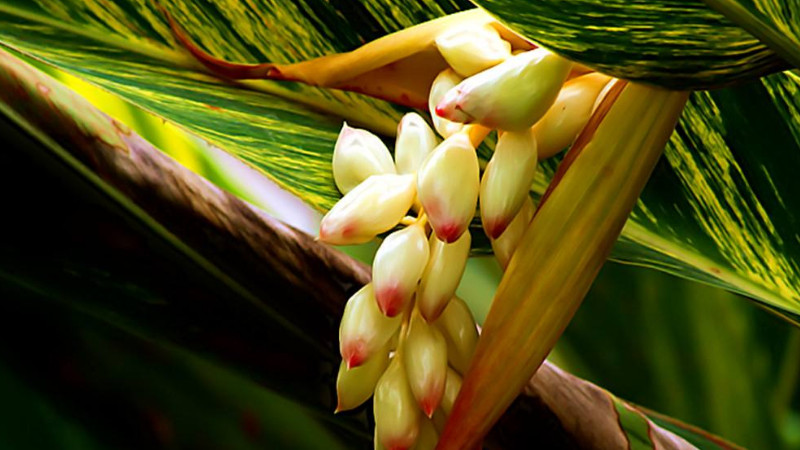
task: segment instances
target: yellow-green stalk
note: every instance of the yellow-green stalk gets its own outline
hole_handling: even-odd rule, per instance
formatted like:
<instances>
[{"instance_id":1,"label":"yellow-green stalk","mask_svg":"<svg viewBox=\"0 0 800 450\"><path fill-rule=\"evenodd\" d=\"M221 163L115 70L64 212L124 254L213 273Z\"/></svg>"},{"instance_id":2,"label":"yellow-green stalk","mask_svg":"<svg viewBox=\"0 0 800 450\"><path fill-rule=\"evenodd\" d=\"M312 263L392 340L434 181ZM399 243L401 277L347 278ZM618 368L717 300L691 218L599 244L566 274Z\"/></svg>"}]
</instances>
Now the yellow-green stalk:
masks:
<instances>
[{"instance_id":1,"label":"yellow-green stalk","mask_svg":"<svg viewBox=\"0 0 800 450\"><path fill-rule=\"evenodd\" d=\"M689 94L631 83L617 82L597 109L563 161L510 262L496 294L475 353L437 448L441 450L475 448L518 394L544 359L574 314L607 257L640 193L647 181L678 119Z\"/></svg>"}]
</instances>

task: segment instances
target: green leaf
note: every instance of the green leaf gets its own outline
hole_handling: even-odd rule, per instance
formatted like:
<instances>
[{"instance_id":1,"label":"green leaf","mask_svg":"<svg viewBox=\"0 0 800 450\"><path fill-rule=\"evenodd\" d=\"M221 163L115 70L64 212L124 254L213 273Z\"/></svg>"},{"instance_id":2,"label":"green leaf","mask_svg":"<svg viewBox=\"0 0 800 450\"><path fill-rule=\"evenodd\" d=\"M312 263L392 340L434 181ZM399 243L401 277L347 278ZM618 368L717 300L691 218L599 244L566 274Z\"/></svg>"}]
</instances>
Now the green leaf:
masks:
<instances>
[{"instance_id":1,"label":"green leaf","mask_svg":"<svg viewBox=\"0 0 800 450\"><path fill-rule=\"evenodd\" d=\"M567 57L619 78L646 82L679 89L706 89L755 78L787 67L773 51L746 31L700 1L690 0L544 0L533 2L521 0L476 0L477 4L526 37ZM800 33L790 25L797 17L791 6L781 7L776 5L787 3L771 0L757 1L771 13L776 22L786 25L781 29L794 35L796 47ZM735 0L745 4L751 0Z\"/></svg>"},{"instance_id":2,"label":"green leaf","mask_svg":"<svg viewBox=\"0 0 800 450\"><path fill-rule=\"evenodd\" d=\"M783 73L736 88L694 94L677 130L612 255L615 260L652 267L742 293L795 322L800 314L798 217L796 172L800 169L799 81L793 73ZM248 85L226 83L206 75L175 46L162 15L153 5L117 0L113 3L76 1L40 2L41 7L2 0L0 6L0 42L77 75L175 123L261 169L281 185L324 212L340 197L331 180L330 157L341 120L354 120L378 132L391 133L399 112L385 103L337 91L324 92L310 87L264 81ZM170 3L170 10L197 41L220 57L238 61L294 61L336 51L349 50L365 40L464 6L443 0L422 6L416 3L375 1L332 5L311 0L239 9L186 0ZM542 193L555 162L548 162L534 189ZM475 232L476 251L488 251L488 243Z\"/></svg>"},{"instance_id":3,"label":"green leaf","mask_svg":"<svg viewBox=\"0 0 800 450\"><path fill-rule=\"evenodd\" d=\"M556 347L553 360L570 371L607 388L620 397L721 436L747 448L787 449L796 447L796 443L784 438L796 395L796 376L799 365L800 331L723 290L681 280L653 271L619 265L606 265L579 311ZM649 418L681 435L685 425L646 410ZM695 443L701 448L717 448L712 445Z\"/></svg>"}]
</instances>

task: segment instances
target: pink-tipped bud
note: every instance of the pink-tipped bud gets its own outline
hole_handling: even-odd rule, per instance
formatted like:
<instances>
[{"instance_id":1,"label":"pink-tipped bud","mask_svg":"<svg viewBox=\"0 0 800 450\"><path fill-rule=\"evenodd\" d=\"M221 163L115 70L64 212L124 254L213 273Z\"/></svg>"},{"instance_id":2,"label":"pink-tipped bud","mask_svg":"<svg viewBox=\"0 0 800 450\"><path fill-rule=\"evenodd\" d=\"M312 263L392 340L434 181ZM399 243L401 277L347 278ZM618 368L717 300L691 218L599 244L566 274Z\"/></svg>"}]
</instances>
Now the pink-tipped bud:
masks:
<instances>
[{"instance_id":1,"label":"pink-tipped bud","mask_svg":"<svg viewBox=\"0 0 800 450\"><path fill-rule=\"evenodd\" d=\"M348 369L360 366L384 347L401 324L402 317L390 318L381 313L375 300L373 287L371 283L366 285L352 296L346 304L339 330L340 353Z\"/></svg>"},{"instance_id":2,"label":"pink-tipped bud","mask_svg":"<svg viewBox=\"0 0 800 450\"><path fill-rule=\"evenodd\" d=\"M429 240L430 252L430 257L424 271L417 293L417 306L425 319L430 322L435 321L441 314L450 300L454 296L463 274L469 254L471 242L471 234L466 230L457 241L449 244L440 240L433 234Z\"/></svg>"},{"instance_id":3,"label":"pink-tipped bud","mask_svg":"<svg viewBox=\"0 0 800 450\"><path fill-rule=\"evenodd\" d=\"M440 317L434 324L441 332L446 342L447 348L447 355L450 365L463 375L468 367L476 346L478 337L476 324L467 304L458 297L453 297Z\"/></svg>"},{"instance_id":4,"label":"pink-tipped bud","mask_svg":"<svg viewBox=\"0 0 800 450\"><path fill-rule=\"evenodd\" d=\"M430 90L428 106L434 127L441 137L447 138L457 133L462 130L463 124L453 122L443 118L436 113L436 107L441 101L445 94L462 81L462 78L457 75L452 69L446 69L439 74L433 82Z\"/></svg>"},{"instance_id":5,"label":"pink-tipped bud","mask_svg":"<svg viewBox=\"0 0 800 450\"><path fill-rule=\"evenodd\" d=\"M416 441L420 431L420 412L409 385L402 359L395 356L380 379L375 390L373 406L375 422L375 430L376 442L389 450L410 449Z\"/></svg>"},{"instance_id":6,"label":"pink-tipped bud","mask_svg":"<svg viewBox=\"0 0 800 450\"><path fill-rule=\"evenodd\" d=\"M420 431L417 440L411 450L435 450L436 446L438 443L438 433L431 419L422 417L420 421Z\"/></svg>"},{"instance_id":7,"label":"pink-tipped bud","mask_svg":"<svg viewBox=\"0 0 800 450\"><path fill-rule=\"evenodd\" d=\"M495 256L502 268L505 269L528 226L533 217L535 209L532 201L529 197L523 203L522 207L504 233L498 238L491 241L492 248Z\"/></svg>"},{"instance_id":8,"label":"pink-tipped bud","mask_svg":"<svg viewBox=\"0 0 800 450\"><path fill-rule=\"evenodd\" d=\"M416 196L416 185L414 175L387 175L372 175L345 195L323 218L320 225L320 240L327 243L339 245L357 244L367 242L378 234L389 230L398 224L409 210Z\"/></svg>"},{"instance_id":9,"label":"pink-tipped bud","mask_svg":"<svg viewBox=\"0 0 800 450\"><path fill-rule=\"evenodd\" d=\"M401 120L398 126L396 143L395 148L395 158L398 172L402 174L409 174L416 173L426 158L440 142L437 136L424 119L418 113L407 113Z\"/></svg>"},{"instance_id":10,"label":"pink-tipped bud","mask_svg":"<svg viewBox=\"0 0 800 450\"><path fill-rule=\"evenodd\" d=\"M429 257L429 246L424 226L415 224L406 228L392 233L385 239L376 253L373 264L373 284L379 309L386 315L392 318L403 311L413 295L415 291Z\"/></svg>"},{"instance_id":11,"label":"pink-tipped bud","mask_svg":"<svg viewBox=\"0 0 800 450\"><path fill-rule=\"evenodd\" d=\"M533 126L532 130L537 142L539 159L548 158L568 147L576 138L588 121L596 101L604 87L608 85L611 77L597 73L591 73L570 80L565 83L554 104L542 118Z\"/></svg>"},{"instance_id":12,"label":"pink-tipped bud","mask_svg":"<svg viewBox=\"0 0 800 450\"><path fill-rule=\"evenodd\" d=\"M540 48L510 57L502 63L466 79L452 89L456 92L446 94L435 108L436 113L449 120L465 123L479 123L489 128L495 128L508 131L521 131L530 127L544 115L556 99L560 90L570 71L572 63L544 49Z\"/></svg>"},{"instance_id":13,"label":"pink-tipped bud","mask_svg":"<svg viewBox=\"0 0 800 450\"><path fill-rule=\"evenodd\" d=\"M346 362L342 360L337 377L337 395L338 401L336 413L356 408L369 399L372 395L379 379L388 366L389 360L389 350L388 346L384 346L380 351L367 359L365 363L357 367L348 368Z\"/></svg>"},{"instance_id":14,"label":"pink-tipped bud","mask_svg":"<svg viewBox=\"0 0 800 450\"><path fill-rule=\"evenodd\" d=\"M511 47L510 43L502 39L496 29L488 25L476 28L472 27L468 28L462 27L448 30L436 38L435 43L440 52L449 65L461 76L468 77L498 64L511 56Z\"/></svg>"},{"instance_id":15,"label":"pink-tipped bud","mask_svg":"<svg viewBox=\"0 0 800 450\"><path fill-rule=\"evenodd\" d=\"M537 164L537 143L530 129L526 129L520 132L503 132L497 142L495 151L485 170L480 187L480 211L483 227L487 235L493 239L498 238L506 229L518 212L525 199L529 197L529 192L535 176Z\"/></svg>"},{"instance_id":16,"label":"pink-tipped bud","mask_svg":"<svg viewBox=\"0 0 800 450\"><path fill-rule=\"evenodd\" d=\"M415 311L412 315L402 353L403 360L411 389L420 408L427 416L431 417L441 400L444 390L447 366L447 344L441 332L435 327L427 322Z\"/></svg>"},{"instance_id":17,"label":"pink-tipped bud","mask_svg":"<svg viewBox=\"0 0 800 450\"><path fill-rule=\"evenodd\" d=\"M334 180L341 193L346 194L370 176L382 174L392 174L396 173L390 152L380 138L366 130L349 127L345 121L343 125L334 148L332 163Z\"/></svg>"},{"instance_id":18,"label":"pink-tipped bud","mask_svg":"<svg viewBox=\"0 0 800 450\"><path fill-rule=\"evenodd\" d=\"M465 231L474 215L480 186L478 158L467 135L460 133L448 138L438 146L425 162L419 172L417 177L418 197L428 217L434 231L440 240L449 243L455 242Z\"/></svg>"}]
</instances>

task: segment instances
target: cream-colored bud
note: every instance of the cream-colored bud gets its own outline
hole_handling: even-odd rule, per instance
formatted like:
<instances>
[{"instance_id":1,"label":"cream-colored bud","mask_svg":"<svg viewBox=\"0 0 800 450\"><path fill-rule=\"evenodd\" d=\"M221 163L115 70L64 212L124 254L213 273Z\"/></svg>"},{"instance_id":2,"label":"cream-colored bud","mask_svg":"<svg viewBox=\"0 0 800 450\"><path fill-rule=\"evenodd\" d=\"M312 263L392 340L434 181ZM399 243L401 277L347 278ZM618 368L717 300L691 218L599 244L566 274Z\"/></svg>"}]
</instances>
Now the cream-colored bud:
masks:
<instances>
[{"instance_id":1,"label":"cream-colored bud","mask_svg":"<svg viewBox=\"0 0 800 450\"><path fill-rule=\"evenodd\" d=\"M412 448L412 450L435 450L436 446L438 443L438 433L431 419L422 417L420 421L420 430L416 442Z\"/></svg>"},{"instance_id":2,"label":"cream-colored bud","mask_svg":"<svg viewBox=\"0 0 800 450\"><path fill-rule=\"evenodd\" d=\"M495 256L502 268L506 268L518 244L526 230L534 214L535 210L532 200L529 197L523 204L520 210L502 235L498 238L491 241L492 248Z\"/></svg>"},{"instance_id":3,"label":"cream-colored bud","mask_svg":"<svg viewBox=\"0 0 800 450\"><path fill-rule=\"evenodd\" d=\"M376 253L373 264L373 283L378 306L385 315L393 317L403 311L413 295L429 258L429 249L428 240L423 224L413 224L404 229L392 233L385 239Z\"/></svg>"},{"instance_id":4,"label":"cream-colored bud","mask_svg":"<svg viewBox=\"0 0 800 450\"><path fill-rule=\"evenodd\" d=\"M426 158L440 142L437 136L424 119L418 113L411 113L405 114L398 125L396 142L395 147L395 159L398 172L402 174L409 174L416 173Z\"/></svg>"},{"instance_id":5,"label":"cream-colored bud","mask_svg":"<svg viewBox=\"0 0 800 450\"><path fill-rule=\"evenodd\" d=\"M389 362L389 350L388 346L384 346L380 351L373 355L360 366L348 369L345 360L341 362L337 378L337 394L338 402L336 410L337 413L358 407L371 397L379 379L386 369Z\"/></svg>"},{"instance_id":6,"label":"cream-colored bud","mask_svg":"<svg viewBox=\"0 0 800 450\"><path fill-rule=\"evenodd\" d=\"M440 315L454 295L462 277L468 259L471 243L471 234L467 229L458 240L449 244L440 240L433 234L429 240L430 252L430 257L425 268L417 293L417 306L425 319L430 322L435 321Z\"/></svg>"},{"instance_id":7,"label":"cream-colored bud","mask_svg":"<svg viewBox=\"0 0 800 450\"><path fill-rule=\"evenodd\" d=\"M358 367L378 352L384 347L401 324L402 317L390 318L381 313L375 300L373 287L370 282L353 295L348 301L345 307L339 330L340 353L348 368Z\"/></svg>"},{"instance_id":8,"label":"cream-colored bud","mask_svg":"<svg viewBox=\"0 0 800 450\"><path fill-rule=\"evenodd\" d=\"M332 164L334 180L340 192L345 194L354 188L371 175L388 174L396 174L395 167L388 149L380 138L366 130L349 127L345 121L339 134L334 149Z\"/></svg>"},{"instance_id":9,"label":"cream-colored bud","mask_svg":"<svg viewBox=\"0 0 800 450\"><path fill-rule=\"evenodd\" d=\"M570 80L565 83L554 104L548 111L532 128L534 136L537 142L539 159L548 158L568 147L576 138L588 121L598 96L611 79L611 77L598 73L591 73Z\"/></svg>"},{"instance_id":10,"label":"cream-colored bud","mask_svg":"<svg viewBox=\"0 0 800 450\"><path fill-rule=\"evenodd\" d=\"M468 77L498 64L511 56L511 47L510 43L502 39L497 31L487 24L481 27L460 27L448 30L436 38L435 42L440 52L449 65L461 76Z\"/></svg>"},{"instance_id":11,"label":"cream-colored bud","mask_svg":"<svg viewBox=\"0 0 800 450\"><path fill-rule=\"evenodd\" d=\"M462 78L457 75L452 69L446 69L439 74L433 82L430 90L428 105L434 127L441 137L447 138L461 131L464 125L460 123L453 122L438 116L435 112L436 107L440 102L446 93L461 82Z\"/></svg>"},{"instance_id":12,"label":"cream-colored bud","mask_svg":"<svg viewBox=\"0 0 800 450\"><path fill-rule=\"evenodd\" d=\"M521 207L525 199L529 197L530 188L535 176L537 164L537 143L530 129L526 129L520 132L503 132L498 139L494 153L485 170L482 178L480 190L480 211L483 227L487 235L493 239L498 238L506 229Z\"/></svg>"},{"instance_id":13,"label":"cream-colored bud","mask_svg":"<svg viewBox=\"0 0 800 450\"><path fill-rule=\"evenodd\" d=\"M463 132L448 138L438 146L425 162L419 172L417 177L418 197L428 217L435 234L443 241L449 243L455 242L467 228L475 212L480 184L479 175L479 165L476 153L468 137Z\"/></svg>"},{"instance_id":14,"label":"cream-colored bud","mask_svg":"<svg viewBox=\"0 0 800 450\"><path fill-rule=\"evenodd\" d=\"M421 415L409 385L402 359L394 357L376 386L373 405L375 424L376 441L388 450L408 449L413 446L419 434Z\"/></svg>"},{"instance_id":15,"label":"cream-colored bud","mask_svg":"<svg viewBox=\"0 0 800 450\"><path fill-rule=\"evenodd\" d=\"M372 175L345 195L323 218L320 225L320 240L327 243L339 245L347 245L368 242L378 234L389 230L398 224L409 210L416 196L415 175Z\"/></svg>"},{"instance_id":16,"label":"cream-colored bud","mask_svg":"<svg viewBox=\"0 0 800 450\"><path fill-rule=\"evenodd\" d=\"M434 324L441 332L446 342L447 348L447 356L451 366L463 375L468 367L476 346L478 337L476 324L467 304L458 297L453 297L440 317Z\"/></svg>"},{"instance_id":17,"label":"cream-colored bud","mask_svg":"<svg viewBox=\"0 0 800 450\"><path fill-rule=\"evenodd\" d=\"M435 412L432 418L433 423L438 432L439 431L443 430L448 417L451 412L456 399L461 388L462 380L461 376L456 371L448 366L444 393L439 407Z\"/></svg>"},{"instance_id":18,"label":"cream-colored bud","mask_svg":"<svg viewBox=\"0 0 800 450\"><path fill-rule=\"evenodd\" d=\"M430 418L438 406L444 392L447 364L447 344L441 332L435 327L429 324L415 311L412 315L403 349L401 351L410 386L416 400L423 412Z\"/></svg>"},{"instance_id":19,"label":"cream-colored bud","mask_svg":"<svg viewBox=\"0 0 800 450\"><path fill-rule=\"evenodd\" d=\"M452 409L461 387L462 379L460 375L454 370L448 367L446 378L444 395L440 404L440 408L445 415L449 415Z\"/></svg>"},{"instance_id":20,"label":"cream-colored bud","mask_svg":"<svg viewBox=\"0 0 800 450\"><path fill-rule=\"evenodd\" d=\"M513 56L502 63L466 79L460 83L444 96L435 109L436 115L452 121L464 123L479 123L489 128L495 128L508 131L520 131L529 128L544 115L556 99L560 90L570 71L572 63L544 49L540 48Z\"/></svg>"}]
</instances>

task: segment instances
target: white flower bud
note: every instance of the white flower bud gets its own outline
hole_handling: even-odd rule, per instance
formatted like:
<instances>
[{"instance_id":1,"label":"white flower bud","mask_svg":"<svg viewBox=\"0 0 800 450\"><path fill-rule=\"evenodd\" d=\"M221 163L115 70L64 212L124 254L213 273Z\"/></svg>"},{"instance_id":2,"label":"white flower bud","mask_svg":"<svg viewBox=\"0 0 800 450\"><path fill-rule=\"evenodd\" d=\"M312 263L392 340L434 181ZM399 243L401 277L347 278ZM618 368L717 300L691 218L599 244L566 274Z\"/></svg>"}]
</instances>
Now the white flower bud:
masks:
<instances>
[{"instance_id":1,"label":"white flower bud","mask_svg":"<svg viewBox=\"0 0 800 450\"><path fill-rule=\"evenodd\" d=\"M438 433L433 423L430 419L422 417L420 421L420 431L412 450L435 450L436 446L438 443Z\"/></svg>"},{"instance_id":2,"label":"white flower bud","mask_svg":"<svg viewBox=\"0 0 800 450\"><path fill-rule=\"evenodd\" d=\"M502 268L505 269L528 226L533 217L535 210L532 200L529 197L523 204L520 210L502 235L498 238L491 241L492 248L495 256Z\"/></svg>"},{"instance_id":3,"label":"white flower bud","mask_svg":"<svg viewBox=\"0 0 800 450\"><path fill-rule=\"evenodd\" d=\"M376 442L388 449L410 449L415 442L420 431L420 411L415 401L408 382L402 358L394 357L380 379L376 388L373 405L375 424Z\"/></svg>"},{"instance_id":4,"label":"white flower bud","mask_svg":"<svg viewBox=\"0 0 800 450\"><path fill-rule=\"evenodd\" d=\"M430 221L432 227L438 238L447 243L455 242L467 228L475 212L480 184L479 175L479 165L476 153L468 137L463 132L449 137L438 146L425 162L419 172L417 177L418 197Z\"/></svg>"},{"instance_id":5,"label":"white flower bud","mask_svg":"<svg viewBox=\"0 0 800 450\"><path fill-rule=\"evenodd\" d=\"M461 376L451 368L448 368L446 377L445 390L440 406L445 415L449 415L452 409L461 387L462 381Z\"/></svg>"},{"instance_id":6,"label":"white flower bud","mask_svg":"<svg viewBox=\"0 0 800 450\"><path fill-rule=\"evenodd\" d=\"M502 39L497 31L488 24L478 28L472 27L468 28L462 27L448 30L436 38L435 43L440 52L449 65L461 76L468 77L498 64L511 56L511 48L510 43Z\"/></svg>"},{"instance_id":7,"label":"white flower bud","mask_svg":"<svg viewBox=\"0 0 800 450\"><path fill-rule=\"evenodd\" d=\"M502 63L466 79L448 92L436 106L435 113L442 118L463 123L479 123L489 128L495 128L508 131L519 131L529 128L544 115L556 99L558 94L572 67L572 63L544 49L540 48L513 56Z\"/></svg>"},{"instance_id":8,"label":"white flower bud","mask_svg":"<svg viewBox=\"0 0 800 450\"><path fill-rule=\"evenodd\" d=\"M495 151L484 172L480 188L480 211L483 227L486 233L490 238L495 239L501 235L516 215L525 199L529 197L530 188L535 176L537 164L537 143L530 129L526 129L520 132L503 132L497 142Z\"/></svg>"},{"instance_id":9,"label":"white flower bud","mask_svg":"<svg viewBox=\"0 0 800 450\"><path fill-rule=\"evenodd\" d=\"M445 339L437 328L427 323L416 311L411 317L407 335L402 352L403 362L406 368L409 384L416 400L423 412L430 418L438 406L444 392L447 366L447 345Z\"/></svg>"},{"instance_id":10,"label":"white flower bud","mask_svg":"<svg viewBox=\"0 0 800 450\"><path fill-rule=\"evenodd\" d=\"M448 366L445 384L445 389L439 408L435 412L432 421L437 431L441 432L444 428L447 418L450 414L454 405L462 384L462 378L457 372Z\"/></svg>"},{"instance_id":11,"label":"white flower bud","mask_svg":"<svg viewBox=\"0 0 800 450\"><path fill-rule=\"evenodd\" d=\"M440 142L434 132L423 118L418 113L409 113L403 116L398 126L397 137L395 147L395 158L398 172L402 174L409 174L416 173L426 158Z\"/></svg>"},{"instance_id":12,"label":"white flower bud","mask_svg":"<svg viewBox=\"0 0 800 450\"><path fill-rule=\"evenodd\" d=\"M440 317L434 324L441 332L447 344L447 357L452 367L463 375L468 367L476 346L478 338L477 328L473 317L466 303L458 297L453 297Z\"/></svg>"},{"instance_id":13,"label":"white flower bud","mask_svg":"<svg viewBox=\"0 0 800 450\"><path fill-rule=\"evenodd\" d=\"M378 234L389 230L398 224L409 210L415 198L416 188L414 175L387 175L372 175L345 195L323 218L320 225L320 240L327 243L339 245L359 244L371 240Z\"/></svg>"},{"instance_id":14,"label":"white flower bud","mask_svg":"<svg viewBox=\"0 0 800 450\"><path fill-rule=\"evenodd\" d=\"M534 125L532 129L538 145L539 160L548 158L568 147L576 138L588 121L598 96L612 78L598 73L591 73L570 80L565 83L554 104L542 118Z\"/></svg>"},{"instance_id":15,"label":"white flower bud","mask_svg":"<svg viewBox=\"0 0 800 450\"><path fill-rule=\"evenodd\" d=\"M467 229L457 241L449 244L440 240L433 234L429 240L430 252L430 257L425 268L417 293L417 305L422 315L427 321L431 322L437 319L453 297L463 275L469 254L471 242L471 235Z\"/></svg>"},{"instance_id":16,"label":"white flower bud","mask_svg":"<svg viewBox=\"0 0 800 450\"><path fill-rule=\"evenodd\" d=\"M384 346L384 348L366 360L362 365L348 369L345 361L341 362L337 378L337 395L338 401L336 411L337 413L358 407L371 397L379 379L388 366L389 360L389 350L388 346Z\"/></svg>"},{"instance_id":17,"label":"white flower bud","mask_svg":"<svg viewBox=\"0 0 800 450\"><path fill-rule=\"evenodd\" d=\"M349 127L345 121L342 127L334 149L332 164L334 180L341 193L346 194L371 175L392 174L396 173L390 152L381 139L368 131Z\"/></svg>"},{"instance_id":18,"label":"white flower bud","mask_svg":"<svg viewBox=\"0 0 800 450\"><path fill-rule=\"evenodd\" d=\"M402 317L390 318L381 313L374 296L373 286L370 282L353 295L348 301L345 307L339 330L340 353L347 367L351 369L359 366L382 349L387 343L401 324Z\"/></svg>"},{"instance_id":19,"label":"white flower bud","mask_svg":"<svg viewBox=\"0 0 800 450\"><path fill-rule=\"evenodd\" d=\"M450 121L439 116L435 112L436 107L440 102L445 94L461 82L462 78L457 75L452 69L446 69L439 74L433 82L430 90L428 106L434 127L441 137L447 138L459 132L463 128L463 124Z\"/></svg>"},{"instance_id":20,"label":"white flower bud","mask_svg":"<svg viewBox=\"0 0 800 450\"><path fill-rule=\"evenodd\" d=\"M413 295L415 291L429 257L429 247L427 237L423 225L415 224L406 228L392 233L383 242L377 251L373 263L373 283L376 297L379 308L386 316L393 317L403 311Z\"/></svg>"}]
</instances>

